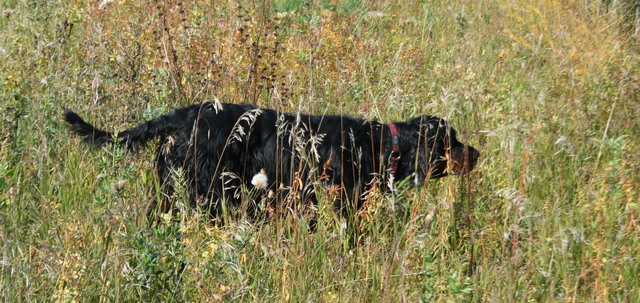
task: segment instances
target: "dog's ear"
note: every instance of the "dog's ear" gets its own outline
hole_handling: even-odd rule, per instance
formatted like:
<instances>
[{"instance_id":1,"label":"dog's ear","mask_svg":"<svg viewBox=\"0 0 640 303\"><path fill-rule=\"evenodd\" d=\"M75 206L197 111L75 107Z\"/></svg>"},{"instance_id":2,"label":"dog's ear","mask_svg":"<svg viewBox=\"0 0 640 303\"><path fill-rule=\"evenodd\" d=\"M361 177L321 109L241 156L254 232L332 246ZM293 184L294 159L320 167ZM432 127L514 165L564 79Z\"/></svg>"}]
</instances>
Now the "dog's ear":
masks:
<instances>
[{"instance_id":1,"label":"dog's ear","mask_svg":"<svg viewBox=\"0 0 640 303\"><path fill-rule=\"evenodd\" d=\"M420 127L421 126L425 126L428 122L430 117L425 115L420 115L422 116L415 117L408 121L411 125Z\"/></svg>"},{"instance_id":2,"label":"dog's ear","mask_svg":"<svg viewBox=\"0 0 640 303\"><path fill-rule=\"evenodd\" d=\"M437 129L441 128L443 129L447 127L447 122L443 119L437 117L425 115L421 115L412 119L408 121L411 125L419 129L424 132L430 132Z\"/></svg>"}]
</instances>

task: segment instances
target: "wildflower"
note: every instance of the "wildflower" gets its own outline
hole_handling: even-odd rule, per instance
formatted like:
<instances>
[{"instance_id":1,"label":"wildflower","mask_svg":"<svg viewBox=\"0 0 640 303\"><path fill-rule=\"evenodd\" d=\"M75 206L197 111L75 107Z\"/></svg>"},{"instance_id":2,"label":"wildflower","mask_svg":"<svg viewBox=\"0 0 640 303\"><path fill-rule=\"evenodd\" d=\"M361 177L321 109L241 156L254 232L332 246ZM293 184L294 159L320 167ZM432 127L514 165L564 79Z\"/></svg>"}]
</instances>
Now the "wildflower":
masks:
<instances>
[{"instance_id":1,"label":"wildflower","mask_svg":"<svg viewBox=\"0 0 640 303\"><path fill-rule=\"evenodd\" d=\"M179 231L184 234L189 233L189 232L191 228L192 227L190 222L188 221L187 221L182 224L180 224Z\"/></svg>"},{"instance_id":2,"label":"wildflower","mask_svg":"<svg viewBox=\"0 0 640 303\"><path fill-rule=\"evenodd\" d=\"M102 0L98 7L100 9L104 9L114 1L112 0Z\"/></svg>"},{"instance_id":3,"label":"wildflower","mask_svg":"<svg viewBox=\"0 0 640 303\"><path fill-rule=\"evenodd\" d=\"M125 180L121 179L113 185L113 190L117 192L123 190L125 188L126 182Z\"/></svg>"},{"instance_id":4,"label":"wildflower","mask_svg":"<svg viewBox=\"0 0 640 303\"><path fill-rule=\"evenodd\" d=\"M268 183L268 179L264 169L261 169L259 173L255 175L254 176L251 181L251 184L255 186L256 188L260 189L264 189L267 187Z\"/></svg>"},{"instance_id":5,"label":"wildflower","mask_svg":"<svg viewBox=\"0 0 640 303\"><path fill-rule=\"evenodd\" d=\"M166 224L169 224L171 222L172 218L172 214L170 213L165 213L161 214L161 216L162 221Z\"/></svg>"},{"instance_id":6,"label":"wildflower","mask_svg":"<svg viewBox=\"0 0 640 303\"><path fill-rule=\"evenodd\" d=\"M385 14L383 12L377 11L370 11L365 15L365 19L376 19L380 18L385 17Z\"/></svg>"},{"instance_id":7,"label":"wildflower","mask_svg":"<svg viewBox=\"0 0 640 303\"><path fill-rule=\"evenodd\" d=\"M8 18L13 14L14 10L9 8L4 10L3 9L2 13L5 18Z\"/></svg>"}]
</instances>

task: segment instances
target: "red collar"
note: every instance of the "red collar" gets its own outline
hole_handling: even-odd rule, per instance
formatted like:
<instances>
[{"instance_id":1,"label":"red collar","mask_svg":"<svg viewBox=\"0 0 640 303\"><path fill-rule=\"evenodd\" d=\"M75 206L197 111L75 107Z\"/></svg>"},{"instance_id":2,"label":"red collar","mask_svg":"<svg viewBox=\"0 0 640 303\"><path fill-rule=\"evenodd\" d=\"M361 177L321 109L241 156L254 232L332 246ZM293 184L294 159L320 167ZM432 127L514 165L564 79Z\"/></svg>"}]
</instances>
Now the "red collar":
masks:
<instances>
[{"instance_id":1,"label":"red collar","mask_svg":"<svg viewBox=\"0 0 640 303\"><path fill-rule=\"evenodd\" d=\"M386 124L389 128L391 134L392 144L391 161L390 166L391 164L390 170L391 174L395 175L397 171L398 167L398 165L401 155L400 156L399 138L399 134L397 128L393 123Z\"/></svg>"}]
</instances>

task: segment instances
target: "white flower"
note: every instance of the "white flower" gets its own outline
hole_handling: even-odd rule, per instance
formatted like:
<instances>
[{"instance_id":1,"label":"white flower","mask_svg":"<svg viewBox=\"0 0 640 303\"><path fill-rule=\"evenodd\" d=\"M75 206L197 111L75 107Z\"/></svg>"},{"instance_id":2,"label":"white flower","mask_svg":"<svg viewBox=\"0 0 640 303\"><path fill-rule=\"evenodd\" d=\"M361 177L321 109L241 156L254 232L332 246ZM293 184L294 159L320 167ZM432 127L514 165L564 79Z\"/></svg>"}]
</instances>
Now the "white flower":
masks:
<instances>
[{"instance_id":1,"label":"white flower","mask_svg":"<svg viewBox=\"0 0 640 303\"><path fill-rule=\"evenodd\" d=\"M126 185L126 181L122 179L121 179L113 185L113 190L117 192L122 190L124 189Z\"/></svg>"},{"instance_id":2,"label":"white flower","mask_svg":"<svg viewBox=\"0 0 640 303\"><path fill-rule=\"evenodd\" d=\"M7 18L11 16L11 15L14 11L15 10L9 8L2 11L3 16Z\"/></svg>"},{"instance_id":3,"label":"white flower","mask_svg":"<svg viewBox=\"0 0 640 303\"><path fill-rule=\"evenodd\" d=\"M265 189L268 185L268 179L264 169L261 169L260 172L253 176L251 183L253 185L257 188L260 189Z\"/></svg>"},{"instance_id":4,"label":"white flower","mask_svg":"<svg viewBox=\"0 0 640 303\"><path fill-rule=\"evenodd\" d=\"M365 19L377 19L382 18L386 16L385 13L378 11L370 11L365 15Z\"/></svg>"},{"instance_id":5,"label":"white flower","mask_svg":"<svg viewBox=\"0 0 640 303\"><path fill-rule=\"evenodd\" d=\"M115 0L102 0L98 7L100 9L104 9Z\"/></svg>"}]
</instances>

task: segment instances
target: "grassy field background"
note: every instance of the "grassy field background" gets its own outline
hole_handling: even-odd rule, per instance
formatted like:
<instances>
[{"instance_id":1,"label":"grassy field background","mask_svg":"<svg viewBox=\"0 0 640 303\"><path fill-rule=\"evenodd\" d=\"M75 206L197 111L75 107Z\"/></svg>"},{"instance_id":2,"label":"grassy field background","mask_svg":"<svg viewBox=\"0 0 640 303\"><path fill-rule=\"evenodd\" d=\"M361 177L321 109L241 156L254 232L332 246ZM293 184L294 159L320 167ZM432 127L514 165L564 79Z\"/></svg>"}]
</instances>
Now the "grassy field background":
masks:
<instances>
[{"instance_id":1,"label":"grassy field background","mask_svg":"<svg viewBox=\"0 0 640 303\"><path fill-rule=\"evenodd\" d=\"M640 143L640 66L638 37L634 37L636 1L519 0L457 1L248 1L0 1L0 297L5 301L119 301L462 302L640 302ZM246 102L290 112L345 114L392 122L427 113L449 119L465 141L482 151L480 166L468 177L449 177L391 196L374 197L355 218L358 242L350 246L348 232L327 203L320 202L318 230L309 234L304 216L279 216L265 224L248 221L239 210L228 214L231 223L218 228L177 193L183 213L150 225L145 210L158 193L151 148L132 155L116 148L88 149L62 122L62 107L72 108L99 126L118 131L169 111L172 107L215 100L233 103Z\"/></svg>"}]
</instances>

